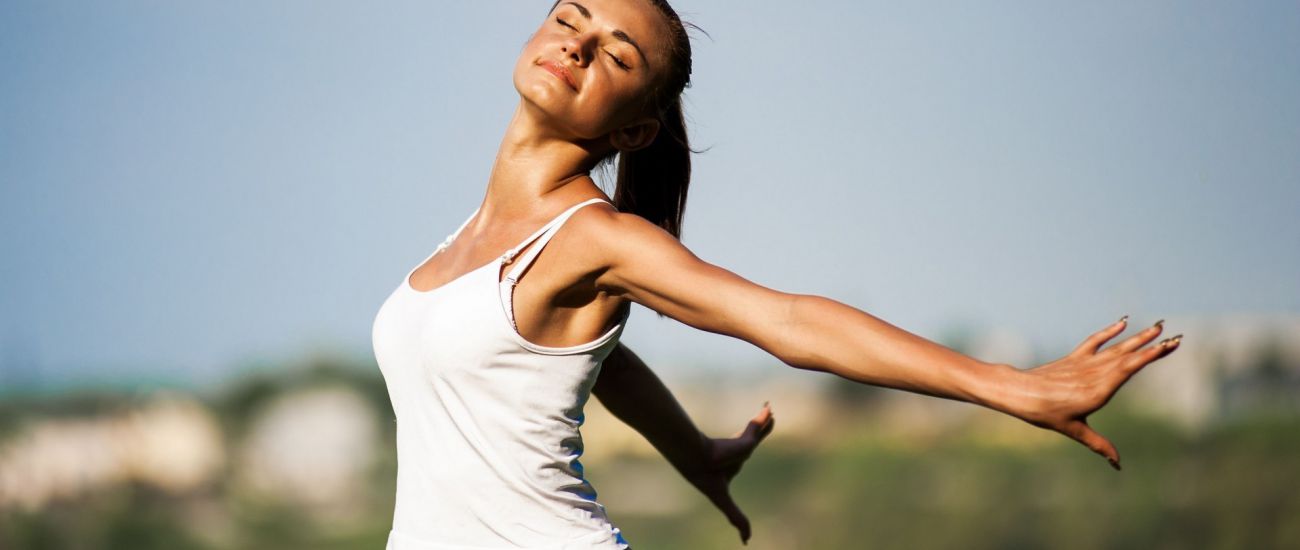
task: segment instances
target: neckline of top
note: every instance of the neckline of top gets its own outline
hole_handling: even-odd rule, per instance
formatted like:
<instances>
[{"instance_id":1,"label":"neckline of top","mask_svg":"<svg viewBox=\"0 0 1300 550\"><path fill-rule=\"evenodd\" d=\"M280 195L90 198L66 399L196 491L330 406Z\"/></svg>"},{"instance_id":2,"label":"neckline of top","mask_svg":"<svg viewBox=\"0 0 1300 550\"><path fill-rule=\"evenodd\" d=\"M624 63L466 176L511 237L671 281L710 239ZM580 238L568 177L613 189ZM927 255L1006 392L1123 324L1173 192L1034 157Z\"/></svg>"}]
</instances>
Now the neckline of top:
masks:
<instances>
[{"instance_id":1,"label":"neckline of top","mask_svg":"<svg viewBox=\"0 0 1300 550\"><path fill-rule=\"evenodd\" d=\"M436 287L426 290L416 289L410 282L410 278L413 274L441 252L451 245L463 230L477 215L481 208L477 207L459 228L446 238L431 254L409 271L403 279L403 285L408 290L418 294L431 295L471 275L492 265L499 265L509 258L517 255L519 251L549 229L559 220L564 219L569 214L579 208L596 201L612 204L608 200L598 197L593 198L574 204L552 218L523 240L488 262L464 273Z\"/></svg>"}]
</instances>

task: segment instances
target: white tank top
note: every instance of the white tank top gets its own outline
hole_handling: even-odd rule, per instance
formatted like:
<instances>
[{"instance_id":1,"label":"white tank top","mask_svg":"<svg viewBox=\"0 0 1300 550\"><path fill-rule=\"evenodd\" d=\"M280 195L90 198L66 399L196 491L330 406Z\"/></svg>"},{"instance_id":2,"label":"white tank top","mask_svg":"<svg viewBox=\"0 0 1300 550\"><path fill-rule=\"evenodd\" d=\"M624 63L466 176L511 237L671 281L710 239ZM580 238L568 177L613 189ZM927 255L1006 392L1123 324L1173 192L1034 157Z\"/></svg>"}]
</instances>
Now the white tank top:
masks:
<instances>
[{"instance_id":1,"label":"white tank top","mask_svg":"<svg viewBox=\"0 0 1300 550\"><path fill-rule=\"evenodd\" d=\"M626 549L630 546L609 520L593 486L585 479L579 458L584 448L579 428L585 420L583 409L603 361L617 344L629 314L625 312L618 324L593 341L563 348L533 344L518 333L512 310L513 289L522 274L561 226L579 207L607 200L594 198L570 207L513 248L486 264L425 293L414 289L408 281L414 271L447 247L477 213L478 209L428 257L409 272L380 308L373 322L372 344L396 414L398 467L393 521L388 550L579 549ZM540 236L540 241L517 262L504 280L498 281L500 266Z\"/></svg>"}]
</instances>

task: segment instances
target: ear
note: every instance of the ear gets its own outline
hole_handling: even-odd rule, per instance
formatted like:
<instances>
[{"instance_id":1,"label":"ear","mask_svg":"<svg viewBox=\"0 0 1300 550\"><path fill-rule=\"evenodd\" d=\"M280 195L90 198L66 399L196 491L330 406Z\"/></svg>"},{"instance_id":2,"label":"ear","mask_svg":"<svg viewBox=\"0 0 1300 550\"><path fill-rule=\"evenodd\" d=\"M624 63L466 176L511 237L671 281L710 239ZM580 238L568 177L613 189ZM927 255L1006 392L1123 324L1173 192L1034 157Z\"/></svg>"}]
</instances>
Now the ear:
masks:
<instances>
[{"instance_id":1,"label":"ear","mask_svg":"<svg viewBox=\"0 0 1300 550\"><path fill-rule=\"evenodd\" d=\"M622 152L634 151L650 145L656 137L660 124L657 119L646 117L635 121L611 132L609 139L612 146Z\"/></svg>"}]
</instances>

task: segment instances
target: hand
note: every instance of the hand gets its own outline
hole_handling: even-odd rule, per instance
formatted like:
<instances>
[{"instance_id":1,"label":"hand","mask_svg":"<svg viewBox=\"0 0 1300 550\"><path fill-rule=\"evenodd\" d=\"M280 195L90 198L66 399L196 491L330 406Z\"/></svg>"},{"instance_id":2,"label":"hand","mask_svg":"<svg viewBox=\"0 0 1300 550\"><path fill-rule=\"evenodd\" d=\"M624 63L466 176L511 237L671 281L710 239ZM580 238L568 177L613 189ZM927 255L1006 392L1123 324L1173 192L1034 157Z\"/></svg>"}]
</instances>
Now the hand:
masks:
<instances>
[{"instance_id":1,"label":"hand","mask_svg":"<svg viewBox=\"0 0 1300 550\"><path fill-rule=\"evenodd\" d=\"M687 476L687 479L712 501L724 514L732 525L739 530L742 543L746 544L751 532L749 520L736 504L729 493L729 483L760 442L773 430L774 420L769 405L764 402L764 406L745 428L731 438L706 438L707 456L704 467L696 474Z\"/></svg>"},{"instance_id":2,"label":"hand","mask_svg":"<svg viewBox=\"0 0 1300 550\"><path fill-rule=\"evenodd\" d=\"M1050 363L1024 371L1019 387L1022 404L1013 414L1031 424L1059 432L1079 442L1106 458L1116 470L1120 469L1118 452L1113 444L1090 427L1086 418L1105 405L1124 383L1144 366L1173 352L1179 345L1182 335L1164 339L1157 345L1141 348L1162 333L1162 321L1109 348L1098 351L1101 346L1124 330L1127 325L1126 317L1089 337L1068 355Z\"/></svg>"}]
</instances>

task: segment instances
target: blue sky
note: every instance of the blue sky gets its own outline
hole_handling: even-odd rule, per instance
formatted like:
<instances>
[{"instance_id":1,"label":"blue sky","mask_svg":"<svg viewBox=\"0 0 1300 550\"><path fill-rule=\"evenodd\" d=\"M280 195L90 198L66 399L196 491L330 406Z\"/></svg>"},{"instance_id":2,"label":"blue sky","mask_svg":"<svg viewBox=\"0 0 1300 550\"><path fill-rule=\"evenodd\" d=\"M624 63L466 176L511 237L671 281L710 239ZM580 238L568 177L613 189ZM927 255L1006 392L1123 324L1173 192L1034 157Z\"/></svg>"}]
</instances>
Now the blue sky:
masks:
<instances>
[{"instance_id":1,"label":"blue sky","mask_svg":"<svg viewBox=\"0 0 1300 550\"><path fill-rule=\"evenodd\" d=\"M696 35L694 82L685 99L697 156L682 241L701 257L767 287L833 297L931 339L961 327L1019 333L1044 354L1061 353L1125 312L1140 326L1161 317L1300 310L1300 4L1289 2L906 3L890 2L678 2L673 5L712 36ZM479 204L499 139L518 99L509 79L515 57L551 3L510 0L471 2L4 2L0 10L0 348L4 380L133 379L210 380L249 364L329 350L369 357L370 324L382 300ZM700 332L637 307L623 340L669 374L706 365L762 370L779 363L741 340Z\"/></svg>"}]
</instances>

